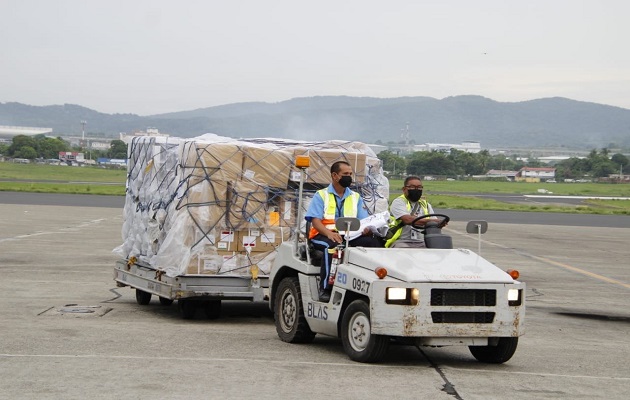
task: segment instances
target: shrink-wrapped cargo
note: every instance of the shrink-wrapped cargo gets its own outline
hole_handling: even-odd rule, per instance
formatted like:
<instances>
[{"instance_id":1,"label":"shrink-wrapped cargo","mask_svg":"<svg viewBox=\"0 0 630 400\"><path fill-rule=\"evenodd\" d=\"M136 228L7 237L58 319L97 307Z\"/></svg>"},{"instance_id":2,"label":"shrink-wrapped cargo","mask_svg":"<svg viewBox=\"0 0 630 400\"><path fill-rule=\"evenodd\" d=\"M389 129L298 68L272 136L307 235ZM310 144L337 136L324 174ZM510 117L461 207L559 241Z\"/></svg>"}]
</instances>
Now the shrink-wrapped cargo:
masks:
<instances>
[{"instance_id":1,"label":"shrink-wrapped cargo","mask_svg":"<svg viewBox=\"0 0 630 400\"><path fill-rule=\"evenodd\" d=\"M353 189L361 193L370 214L387 210L389 189L387 179L383 176L380 161L369 147L363 143L342 141L309 142L278 139L234 139L208 134L193 139L137 137L129 144L127 192L124 211L123 242L115 251L121 258L135 257L142 262L171 276L190 274L226 274L249 275L253 269L268 275L275 255L275 248L284 241L291 240L297 228L299 172L293 165L296 155L309 155L312 162L305 175L303 215L313 194L330 183L330 165L341 160L351 163L354 173ZM300 221L299 228L304 231L304 221Z\"/></svg>"}]
</instances>

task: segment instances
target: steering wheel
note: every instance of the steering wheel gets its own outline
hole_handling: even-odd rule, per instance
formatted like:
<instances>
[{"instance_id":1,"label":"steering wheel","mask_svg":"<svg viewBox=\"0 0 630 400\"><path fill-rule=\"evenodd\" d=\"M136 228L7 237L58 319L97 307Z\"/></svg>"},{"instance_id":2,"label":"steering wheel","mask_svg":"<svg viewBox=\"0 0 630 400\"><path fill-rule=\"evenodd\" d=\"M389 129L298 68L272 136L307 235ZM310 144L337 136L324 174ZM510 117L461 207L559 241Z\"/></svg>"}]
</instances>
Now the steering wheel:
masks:
<instances>
[{"instance_id":1,"label":"steering wheel","mask_svg":"<svg viewBox=\"0 0 630 400\"><path fill-rule=\"evenodd\" d=\"M426 228L426 225L420 226L422 225L417 225L418 221L428 218L435 217L439 217L443 219L437 223L437 228L442 228L447 225L451 218L446 215L442 214L427 214L418 217L411 222L410 226L415 229L422 230Z\"/></svg>"}]
</instances>

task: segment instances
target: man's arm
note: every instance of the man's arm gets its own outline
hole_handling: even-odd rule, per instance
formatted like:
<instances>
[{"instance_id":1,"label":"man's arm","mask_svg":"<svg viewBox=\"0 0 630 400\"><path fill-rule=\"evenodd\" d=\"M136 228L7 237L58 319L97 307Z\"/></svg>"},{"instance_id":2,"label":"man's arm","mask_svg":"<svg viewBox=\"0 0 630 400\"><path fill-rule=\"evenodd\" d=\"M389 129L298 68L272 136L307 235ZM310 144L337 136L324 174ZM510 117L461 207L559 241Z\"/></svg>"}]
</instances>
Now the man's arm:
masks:
<instances>
[{"instance_id":1,"label":"man's arm","mask_svg":"<svg viewBox=\"0 0 630 400\"><path fill-rule=\"evenodd\" d=\"M328 238L328 239L337 243L342 243L342 238L340 234L325 227L321 219L317 218L312 218L311 221L312 226L322 235Z\"/></svg>"},{"instance_id":2,"label":"man's arm","mask_svg":"<svg viewBox=\"0 0 630 400\"><path fill-rule=\"evenodd\" d=\"M403 225L410 225L415 219L420 216L414 216L409 214L407 210L406 203L400 198L396 198L392 203L390 207L390 211L393 216L398 220L402 221ZM422 226L429 220L425 219L417 222L417 225Z\"/></svg>"}]
</instances>

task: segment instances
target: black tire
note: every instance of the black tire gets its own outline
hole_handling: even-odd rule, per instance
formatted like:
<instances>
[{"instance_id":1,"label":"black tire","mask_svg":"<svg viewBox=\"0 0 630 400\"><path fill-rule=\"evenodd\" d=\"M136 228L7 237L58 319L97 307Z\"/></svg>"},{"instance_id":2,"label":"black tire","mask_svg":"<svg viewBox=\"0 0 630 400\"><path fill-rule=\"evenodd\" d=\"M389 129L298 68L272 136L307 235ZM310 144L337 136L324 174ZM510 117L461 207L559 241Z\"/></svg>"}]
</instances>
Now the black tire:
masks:
<instances>
[{"instance_id":1,"label":"black tire","mask_svg":"<svg viewBox=\"0 0 630 400\"><path fill-rule=\"evenodd\" d=\"M147 305L150 303L152 295L151 293L143 291L139 289L136 289L136 300L139 305Z\"/></svg>"},{"instance_id":2,"label":"black tire","mask_svg":"<svg viewBox=\"0 0 630 400\"><path fill-rule=\"evenodd\" d=\"M204 312L208 320L209 319L217 319L220 317L221 313L221 300L213 300L205 302L204 301L203 308Z\"/></svg>"},{"instance_id":3,"label":"black tire","mask_svg":"<svg viewBox=\"0 0 630 400\"><path fill-rule=\"evenodd\" d=\"M167 298L163 297L160 296L159 299L160 304L164 306L168 306L172 305L172 304L174 300L172 299Z\"/></svg>"},{"instance_id":4,"label":"black tire","mask_svg":"<svg viewBox=\"0 0 630 400\"><path fill-rule=\"evenodd\" d=\"M500 337L496 346L469 346L469 350L476 359L481 362L499 364L506 362L513 356L517 348L518 342L518 337Z\"/></svg>"},{"instance_id":5,"label":"black tire","mask_svg":"<svg viewBox=\"0 0 630 400\"><path fill-rule=\"evenodd\" d=\"M194 319L196 312L196 303L193 301L185 299L182 299L178 300L178 307L183 318L186 319Z\"/></svg>"},{"instance_id":6,"label":"black tire","mask_svg":"<svg viewBox=\"0 0 630 400\"><path fill-rule=\"evenodd\" d=\"M277 293L275 298L274 313L275 324L278 335L282 341L290 343L310 343L314 339L315 335L311 330L306 320L302 300L302 295L300 289L298 277L287 277L282 280L278 286Z\"/></svg>"},{"instance_id":7,"label":"black tire","mask_svg":"<svg viewBox=\"0 0 630 400\"><path fill-rule=\"evenodd\" d=\"M372 334L371 329L369 304L363 300L354 300L345 310L342 318L341 337L344 349L349 358L354 361L368 363L377 362L381 360L386 353L389 345L389 338L385 336Z\"/></svg>"}]
</instances>

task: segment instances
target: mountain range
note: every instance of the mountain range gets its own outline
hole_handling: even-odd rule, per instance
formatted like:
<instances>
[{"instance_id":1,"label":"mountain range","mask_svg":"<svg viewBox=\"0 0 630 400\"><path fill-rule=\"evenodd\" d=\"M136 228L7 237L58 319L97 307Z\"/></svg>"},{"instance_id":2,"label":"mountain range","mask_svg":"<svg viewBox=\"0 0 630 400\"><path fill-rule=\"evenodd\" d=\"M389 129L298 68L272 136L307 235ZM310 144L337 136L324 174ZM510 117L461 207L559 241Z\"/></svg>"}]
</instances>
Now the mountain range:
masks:
<instances>
[{"instance_id":1,"label":"mountain range","mask_svg":"<svg viewBox=\"0 0 630 400\"><path fill-rule=\"evenodd\" d=\"M580 149L630 147L630 110L617 107L556 97L519 102L499 102L484 97L467 95L437 99L429 97L373 98L369 97L323 96L293 99L276 103L255 102L237 103L186 111L146 116L131 114L106 114L77 105L33 106L14 102L0 103L0 125L50 127L56 136L76 135L81 133L81 121L87 121L86 133L90 136L118 137L119 132L129 133L151 127L178 137L193 137L209 132L231 137L268 137L310 140L344 139L375 143L402 142L407 131L410 142L418 143L460 143L464 141L479 141L483 148L498 147L563 147Z\"/></svg>"}]
</instances>

